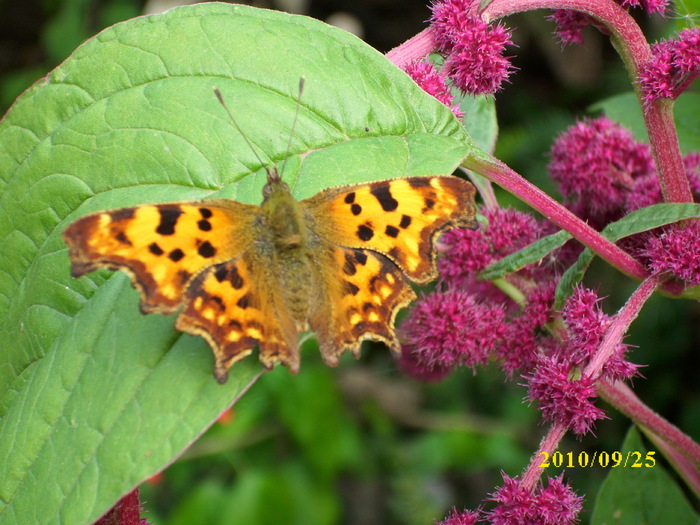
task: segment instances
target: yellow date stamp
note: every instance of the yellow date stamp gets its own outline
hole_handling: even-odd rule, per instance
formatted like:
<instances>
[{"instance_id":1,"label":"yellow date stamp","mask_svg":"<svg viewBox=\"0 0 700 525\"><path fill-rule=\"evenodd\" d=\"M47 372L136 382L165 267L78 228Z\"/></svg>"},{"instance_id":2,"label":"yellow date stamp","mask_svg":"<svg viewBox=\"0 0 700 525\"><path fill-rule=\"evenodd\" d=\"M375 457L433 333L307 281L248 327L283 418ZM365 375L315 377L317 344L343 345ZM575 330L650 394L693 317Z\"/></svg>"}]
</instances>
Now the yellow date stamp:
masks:
<instances>
[{"instance_id":1,"label":"yellow date stamp","mask_svg":"<svg viewBox=\"0 0 700 525\"><path fill-rule=\"evenodd\" d=\"M543 458L539 466L545 468L552 466L556 468L572 468L576 467L583 468L590 468L597 465L603 468L614 468L618 467L639 468L653 468L656 464L655 451L642 452L636 451L629 451L625 452L617 451L609 452L605 451L589 453L585 451L577 453L571 452L563 453L557 450L551 454L545 451L542 451L537 454Z\"/></svg>"}]
</instances>

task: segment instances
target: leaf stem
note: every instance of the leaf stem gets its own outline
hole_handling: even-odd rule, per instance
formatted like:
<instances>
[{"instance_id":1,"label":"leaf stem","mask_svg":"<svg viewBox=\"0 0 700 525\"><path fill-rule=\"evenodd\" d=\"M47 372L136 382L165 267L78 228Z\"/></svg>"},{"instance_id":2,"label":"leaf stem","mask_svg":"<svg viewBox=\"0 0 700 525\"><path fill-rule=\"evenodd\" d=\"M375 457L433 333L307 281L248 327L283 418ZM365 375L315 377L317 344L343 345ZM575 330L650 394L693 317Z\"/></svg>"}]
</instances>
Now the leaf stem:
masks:
<instances>
[{"instance_id":1,"label":"leaf stem","mask_svg":"<svg viewBox=\"0 0 700 525\"><path fill-rule=\"evenodd\" d=\"M572 234L577 240L624 273L634 278L641 280L645 278L646 272L642 264L602 235L536 186L525 179L499 160L481 153L469 157L463 161L462 166L488 178L533 208L555 224Z\"/></svg>"}]
</instances>

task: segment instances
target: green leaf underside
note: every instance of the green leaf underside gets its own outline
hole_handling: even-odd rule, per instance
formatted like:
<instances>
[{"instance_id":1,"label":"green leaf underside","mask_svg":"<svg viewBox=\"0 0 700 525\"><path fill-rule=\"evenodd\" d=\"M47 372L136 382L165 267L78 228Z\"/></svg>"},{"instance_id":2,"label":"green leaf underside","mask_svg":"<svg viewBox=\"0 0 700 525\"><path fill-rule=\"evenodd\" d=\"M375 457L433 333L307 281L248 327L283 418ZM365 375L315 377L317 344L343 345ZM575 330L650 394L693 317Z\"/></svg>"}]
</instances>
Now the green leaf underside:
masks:
<instances>
[{"instance_id":1,"label":"green leaf underside","mask_svg":"<svg viewBox=\"0 0 700 525\"><path fill-rule=\"evenodd\" d=\"M467 153L470 139L448 109L426 94L381 55L350 35L308 18L226 4L202 4L133 20L110 28L77 49L71 58L21 96L0 124L0 339L3 343L0 382L0 523L92 522L139 482L166 466L214 420L250 382L261 367L251 358L235 366L225 387L218 385L211 374L212 356L204 340L174 332L174 317L138 314L138 296L122 273L97 272L78 280L70 278L67 252L59 234L73 219L92 211L138 204L222 196L259 204L265 171L230 122L211 90L216 85L263 160L281 164L286 152L302 74L307 78L284 176L300 199L329 186L413 175L450 173Z\"/></svg>"},{"instance_id":2,"label":"green leaf underside","mask_svg":"<svg viewBox=\"0 0 700 525\"><path fill-rule=\"evenodd\" d=\"M614 461L608 465L609 473L600 488L591 518L591 525L648 525L664 523L679 525L694 525L699 521L697 515L677 484L660 463L660 454L657 450L652 457L656 464L646 458L647 451L637 430L633 427L629 432L620 451L621 464L613 468Z\"/></svg>"},{"instance_id":3,"label":"green leaf underside","mask_svg":"<svg viewBox=\"0 0 700 525\"><path fill-rule=\"evenodd\" d=\"M608 225L602 230L601 234L610 240L615 242L625 237L654 229L665 225L700 216L700 204L685 203L681 204L673 203L661 203L637 210L617 221ZM585 248L577 260L562 276L557 286L555 294L555 309L560 309L571 294L575 285L581 282L586 270L596 255L589 249Z\"/></svg>"},{"instance_id":4,"label":"green leaf underside","mask_svg":"<svg viewBox=\"0 0 700 525\"><path fill-rule=\"evenodd\" d=\"M554 234L549 235L536 241L524 248L499 260L499 261L485 268L477 277L481 280L491 280L500 278L510 273L517 271L527 265L540 261L550 253L560 247L573 237L567 232L562 230Z\"/></svg>"}]
</instances>

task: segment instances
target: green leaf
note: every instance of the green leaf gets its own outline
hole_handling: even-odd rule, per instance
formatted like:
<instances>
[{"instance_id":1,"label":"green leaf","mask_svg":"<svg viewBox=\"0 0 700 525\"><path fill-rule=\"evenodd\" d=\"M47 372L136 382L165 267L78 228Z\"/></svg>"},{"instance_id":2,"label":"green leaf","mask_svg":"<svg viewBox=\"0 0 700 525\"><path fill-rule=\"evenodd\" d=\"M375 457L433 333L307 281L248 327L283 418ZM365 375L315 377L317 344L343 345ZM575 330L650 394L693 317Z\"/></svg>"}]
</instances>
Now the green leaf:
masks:
<instances>
[{"instance_id":1,"label":"green leaf","mask_svg":"<svg viewBox=\"0 0 700 525\"><path fill-rule=\"evenodd\" d=\"M622 464L613 468L611 462L610 471L598 494L591 519L591 525L650 525L655 524L696 525L699 517L685 497L681 490L659 462L655 450L650 459L639 435L634 426L628 433L621 451Z\"/></svg>"},{"instance_id":2,"label":"green leaf","mask_svg":"<svg viewBox=\"0 0 700 525\"><path fill-rule=\"evenodd\" d=\"M648 143L648 137L641 110L635 94L631 92L613 96L593 105L588 109L593 112L601 111L613 120L623 125L632 132L636 140ZM700 95L696 93L683 93L674 104L674 118L682 153L688 153L700 151L700 131L697 116L700 112Z\"/></svg>"},{"instance_id":3,"label":"green leaf","mask_svg":"<svg viewBox=\"0 0 700 525\"><path fill-rule=\"evenodd\" d=\"M496 111L495 100L492 96L480 95L464 95L455 90L461 99L459 106L464 115L464 125L470 136L478 147L482 150L488 152L493 152L498 134L498 125Z\"/></svg>"},{"instance_id":4,"label":"green leaf","mask_svg":"<svg viewBox=\"0 0 700 525\"><path fill-rule=\"evenodd\" d=\"M247 386L261 366L252 358L235 366L225 387L213 380L211 352L202 339L179 334L173 328L174 317L138 314L138 296L124 275L101 271L77 280L70 277L68 255L59 233L73 220L91 211L137 204L224 196L251 203L260 203L265 170L233 126L211 91L216 85L265 163L281 163L286 155L301 74L307 79L283 177L301 199L330 185L422 174L451 173L471 147L467 133L448 109L418 88L406 75L357 38L309 18L226 4L209 3L186 7L112 26L77 49L68 60L20 97L0 125L0 339L3 345L0 366L0 523L92 522L136 485L174 460Z\"/></svg>"},{"instance_id":5,"label":"green leaf","mask_svg":"<svg viewBox=\"0 0 700 525\"><path fill-rule=\"evenodd\" d=\"M549 235L536 241L524 248L503 258L497 262L484 269L477 277L481 280L493 280L519 270L525 266L542 260L546 255L562 246L572 238L571 234L563 230L553 234Z\"/></svg>"},{"instance_id":6,"label":"green leaf","mask_svg":"<svg viewBox=\"0 0 700 525\"><path fill-rule=\"evenodd\" d=\"M601 234L608 239L615 242L625 237L654 229L665 225L700 216L700 204L684 203L660 203L634 211L619 220L609 224L602 230ZM560 309L566 299L573 292L573 287L581 281L586 270L595 255L590 249L585 248L575 263L565 272L557 286L555 294L555 309Z\"/></svg>"}]
</instances>

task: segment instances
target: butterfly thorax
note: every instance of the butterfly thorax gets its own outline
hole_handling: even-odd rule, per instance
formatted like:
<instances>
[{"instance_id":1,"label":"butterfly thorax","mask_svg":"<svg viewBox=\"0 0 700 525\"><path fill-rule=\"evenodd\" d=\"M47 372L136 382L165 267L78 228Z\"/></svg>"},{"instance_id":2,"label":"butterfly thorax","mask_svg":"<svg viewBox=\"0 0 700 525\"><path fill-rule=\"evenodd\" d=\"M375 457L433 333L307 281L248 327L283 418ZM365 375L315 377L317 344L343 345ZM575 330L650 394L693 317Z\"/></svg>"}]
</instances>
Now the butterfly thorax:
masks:
<instances>
[{"instance_id":1,"label":"butterfly thorax","mask_svg":"<svg viewBox=\"0 0 700 525\"><path fill-rule=\"evenodd\" d=\"M285 301L290 313L300 326L305 326L308 315L312 277L313 277L308 248L308 232L303 216L303 212L299 202L295 200L286 184L278 179L269 181L266 186L261 210L263 218L271 234L272 254L276 267L276 275L279 280Z\"/></svg>"}]
</instances>

